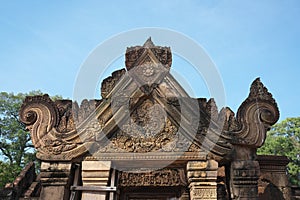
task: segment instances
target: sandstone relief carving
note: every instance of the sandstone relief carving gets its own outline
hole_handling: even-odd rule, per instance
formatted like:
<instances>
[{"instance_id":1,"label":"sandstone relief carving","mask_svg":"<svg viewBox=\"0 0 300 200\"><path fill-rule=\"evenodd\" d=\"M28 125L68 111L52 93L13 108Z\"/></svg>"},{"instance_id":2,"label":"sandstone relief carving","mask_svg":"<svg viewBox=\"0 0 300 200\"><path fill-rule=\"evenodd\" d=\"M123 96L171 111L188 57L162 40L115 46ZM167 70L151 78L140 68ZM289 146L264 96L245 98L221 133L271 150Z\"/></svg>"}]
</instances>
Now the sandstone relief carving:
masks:
<instances>
[{"instance_id":1,"label":"sandstone relief carving","mask_svg":"<svg viewBox=\"0 0 300 200\"><path fill-rule=\"evenodd\" d=\"M219 111L213 99L191 98L169 72L172 62L171 48L155 46L149 39L144 45L128 48L126 54L126 69L118 70L102 82L101 93L103 100L84 100L80 106L75 102L64 100L52 101L47 95L43 96L28 97L23 104L20 113L20 118L30 131L33 143L37 149L39 158L45 160L72 160L86 153L92 148L94 152L152 152L207 152L213 158L219 161L224 160L231 160L230 156L253 157L254 153L249 153L248 149L254 149L259 147L263 144L267 129L278 120L279 112L275 101L272 96L258 79L253 82L249 96L241 105L236 115L228 108L223 108ZM237 152L241 152L239 156Z\"/></svg>"}]
</instances>

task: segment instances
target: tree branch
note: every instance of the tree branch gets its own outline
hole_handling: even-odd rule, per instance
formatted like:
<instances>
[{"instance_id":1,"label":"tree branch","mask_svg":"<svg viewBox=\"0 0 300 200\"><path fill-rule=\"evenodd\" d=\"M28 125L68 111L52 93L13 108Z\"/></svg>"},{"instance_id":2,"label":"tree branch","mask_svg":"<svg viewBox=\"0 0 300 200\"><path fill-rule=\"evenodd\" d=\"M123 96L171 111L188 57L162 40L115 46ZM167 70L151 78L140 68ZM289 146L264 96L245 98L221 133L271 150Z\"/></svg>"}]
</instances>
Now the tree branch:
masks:
<instances>
[{"instance_id":1,"label":"tree branch","mask_svg":"<svg viewBox=\"0 0 300 200\"><path fill-rule=\"evenodd\" d=\"M29 144L24 147L26 148L34 148L34 145L30 144Z\"/></svg>"},{"instance_id":2,"label":"tree branch","mask_svg":"<svg viewBox=\"0 0 300 200\"><path fill-rule=\"evenodd\" d=\"M10 163L13 163L13 159L9 152L9 150L8 150L4 147L2 146L4 146L2 142L0 142L0 149L3 155L5 156L9 159Z\"/></svg>"}]
</instances>

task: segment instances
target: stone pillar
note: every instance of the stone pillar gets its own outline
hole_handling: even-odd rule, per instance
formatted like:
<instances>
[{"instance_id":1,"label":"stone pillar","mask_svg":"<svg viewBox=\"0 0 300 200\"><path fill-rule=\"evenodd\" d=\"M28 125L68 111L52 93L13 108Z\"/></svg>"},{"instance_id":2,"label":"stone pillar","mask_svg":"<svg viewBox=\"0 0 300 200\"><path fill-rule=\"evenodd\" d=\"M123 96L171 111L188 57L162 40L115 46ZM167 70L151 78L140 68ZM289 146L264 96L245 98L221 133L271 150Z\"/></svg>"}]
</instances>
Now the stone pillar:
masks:
<instances>
[{"instance_id":1,"label":"stone pillar","mask_svg":"<svg viewBox=\"0 0 300 200\"><path fill-rule=\"evenodd\" d=\"M42 162L41 165L41 182L42 188L39 200L49 200L58 199L65 200L69 199L70 183L70 181L71 163L57 162Z\"/></svg>"},{"instance_id":2,"label":"stone pillar","mask_svg":"<svg viewBox=\"0 0 300 200\"><path fill-rule=\"evenodd\" d=\"M187 174L190 192L190 199L193 200L217 200L217 177L218 163L214 160L208 160L206 161L191 161L187 163Z\"/></svg>"},{"instance_id":3,"label":"stone pillar","mask_svg":"<svg viewBox=\"0 0 300 200\"><path fill-rule=\"evenodd\" d=\"M258 180L260 172L259 165L258 161L252 160L234 160L236 161L232 161L230 175L231 173L231 195L232 199L237 200L257 200L258 198Z\"/></svg>"},{"instance_id":4,"label":"stone pillar","mask_svg":"<svg viewBox=\"0 0 300 200\"><path fill-rule=\"evenodd\" d=\"M82 200L105 200L108 195L108 192L103 191L102 192L99 186L103 186L102 187L108 186L110 176L111 162L109 161L91 161L87 160L82 162L82 177L83 187L86 187L86 189L82 191ZM100 190L89 190L88 187L93 188L94 186L98 187Z\"/></svg>"}]
</instances>

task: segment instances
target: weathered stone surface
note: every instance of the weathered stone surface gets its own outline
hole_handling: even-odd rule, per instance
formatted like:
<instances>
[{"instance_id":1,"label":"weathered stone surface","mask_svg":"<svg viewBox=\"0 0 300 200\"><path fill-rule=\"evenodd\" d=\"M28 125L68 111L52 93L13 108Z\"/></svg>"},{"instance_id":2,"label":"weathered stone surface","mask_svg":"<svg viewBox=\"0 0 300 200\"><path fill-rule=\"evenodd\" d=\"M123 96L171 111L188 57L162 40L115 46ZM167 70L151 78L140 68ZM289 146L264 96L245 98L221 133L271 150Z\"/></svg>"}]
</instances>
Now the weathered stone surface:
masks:
<instances>
[{"instance_id":1,"label":"weathered stone surface","mask_svg":"<svg viewBox=\"0 0 300 200\"><path fill-rule=\"evenodd\" d=\"M259 199L263 200L272 198L273 199L282 199L286 200L291 199L291 194L290 183L289 185L286 169L287 171L287 165L289 162L288 158L284 156L258 156L258 160L260 165L260 169L261 173L258 182L258 187Z\"/></svg>"},{"instance_id":2,"label":"weathered stone surface","mask_svg":"<svg viewBox=\"0 0 300 200\"><path fill-rule=\"evenodd\" d=\"M42 188L40 196L40 200L60 199L65 200L69 199L71 179L71 163L53 162L42 162L41 165L41 179L40 177Z\"/></svg>"},{"instance_id":3,"label":"weathered stone surface","mask_svg":"<svg viewBox=\"0 0 300 200\"><path fill-rule=\"evenodd\" d=\"M231 195L232 199L248 200L249 199L258 199L258 189L257 182L259 175L260 171L259 170L259 164L257 161L249 160L240 160L238 161L233 161L231 164L231 173L230 171L231 177Z\"/></svg>"},{"instance_id":4,"label":"weathered stone surface","mask_svg":"<svg viewBox=\"0 0 300 200\"><path fill-rule=\"evenodd\" d=\"M101 95L103 99L107 98L108 97L110 92L111 92L118 82L125 74L126 73L125 69L120 69L122 70L118 70L114 72L113 72L111 76L103 80L101 86Z\"/></svg>"},{"instance_id":5,"label":"weathered stone surface","mask_svg":"<svg viewBox=\"0 0 300 200\"><path fill-rule=\"evenodd\" d=\"M125 56L126 58L125 64L128 71L132 69L136 64L138 62L143 58L143 54L147 53L151 53L161 64L169 68L171 67L172 61L172 56L171 51L169 47L165 47L155 46L151 40L151 38L149 38L144 44L143 46L139 46L131 47L127 48Z\"/></svg>"},{"instance_id":6,"label":"weathered stone surface","mask_svg":"<svg viewBox=\"0 0 300 200\"><path fill-rule=\"evenodd\" d=\"M68 198L66 194L66 192L69 190L64 186L43 186L39 199L39 200L43 200L58 199L67 200Z\"/></svg>"}]
</instances>

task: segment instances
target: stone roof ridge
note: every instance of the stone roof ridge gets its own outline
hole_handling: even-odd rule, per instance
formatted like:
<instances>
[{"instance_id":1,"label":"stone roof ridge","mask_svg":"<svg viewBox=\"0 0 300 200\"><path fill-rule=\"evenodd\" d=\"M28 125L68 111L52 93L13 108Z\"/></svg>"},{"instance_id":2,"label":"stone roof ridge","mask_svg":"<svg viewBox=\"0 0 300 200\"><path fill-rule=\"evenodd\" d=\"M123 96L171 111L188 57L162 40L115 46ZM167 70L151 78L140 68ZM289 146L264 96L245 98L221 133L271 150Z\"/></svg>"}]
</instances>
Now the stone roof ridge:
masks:
<instances>
[{"instance_id":1,"label":"stone roof ridge","mask_svg":"<svg viewBox=\"0 0 300 200\"><path fill-rule=\"evenodd\" d=\"M151 37L151 35L146 41L143 46L144 48L148 48L155 47L155 45L152 40Z\"/></svg>"}]
</instances>

